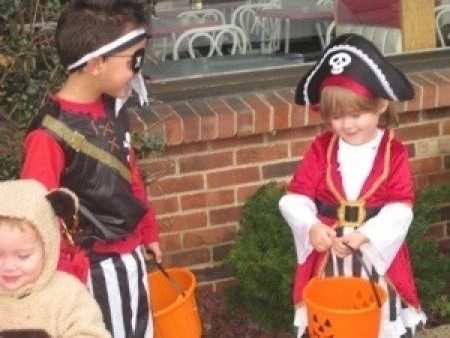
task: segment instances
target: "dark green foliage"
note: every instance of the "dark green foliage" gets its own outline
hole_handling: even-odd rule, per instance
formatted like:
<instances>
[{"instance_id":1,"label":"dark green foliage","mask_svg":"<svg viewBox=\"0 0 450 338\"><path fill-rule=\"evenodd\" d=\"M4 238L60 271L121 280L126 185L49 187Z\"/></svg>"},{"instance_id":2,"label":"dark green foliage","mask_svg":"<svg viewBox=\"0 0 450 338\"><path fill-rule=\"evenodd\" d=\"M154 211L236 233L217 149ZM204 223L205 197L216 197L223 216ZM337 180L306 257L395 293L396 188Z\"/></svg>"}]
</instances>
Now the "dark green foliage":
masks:
<instances>
[{"instance_id":1,"label":"dark green foliage","mask_svg":"<svg viewBox=\"0 0 450 338\"><path fill-rule=\"evenodd\" d=\"M450 257L439 252L437 241L428 233L429 225L434 223L440 220L439 205L450 202L450 184L445 184L437 187L433 187L419 191L417 195L417 199L414 212L414 219L407 237L409 247L420 298L423 307L432 320L441 321L442 317L450 317L450 303L448 296L442 294L444 285L446 282L450 281Z\"/></svg>"},{"instance_id":2,"label":"dark green foliage","mask_svg":"<svg viewBox=\"0 0 450 338\"><path fill-rule=\"evenodd\" d=\"M225 262L233 271L238 284L226 291L231 310L242 309L257 323L268 330L277 327L291 328L294 313L291 292L295 262L295 251L291 232L278 210L278 202L285 190L272 182L261 187L247 202L244 207L236 242ZM450 280L450 257L439 253L436 239L427 234L430 225L439 219L439 205L450 201L450 185L425 189L419 192L415 209L415 217L407 238L416 279L423 308L433 323L440 323L450 317L450 307L448 296L443 295L443 285Z\"/></svg>"},{"instance_id":3,"label":"dark green foliage","mask_svg":"<svg viewBox=\"0 0 450 338\"><path fill-rule=\"evenodd\" d=\"M295 254L293 241L289 226L284 221L278 210L278 201L284 193L284 189L279 187L274 183L269 183L258 190L253 197L249 199L243 208L243 213L235 245L227 258L226 263L234 272L235 276L240 284L228 290L228 300L233 309L243 308L255 322L267 329L278 327L291 328L294 311L291 294L293 275L295 264Z\"/></svg>"},{"instance_id":4,"label":"dark green foliage","mask_svg":"<svg viewBox=\"0 0 450 338\"><path fill-rule=\"evenodd\" d=\"M60 85L63 73L58 64L56 49L53 42L54 27L53 22L60 8L59 1L40 1L36 0L22 1L5 0L0 2L0 132L2 136L0 143L0 180L17 177L21 158L21 143L24 132L32 119L42 107L46 95L53 91Z\"/></svg>"}]
</instances>

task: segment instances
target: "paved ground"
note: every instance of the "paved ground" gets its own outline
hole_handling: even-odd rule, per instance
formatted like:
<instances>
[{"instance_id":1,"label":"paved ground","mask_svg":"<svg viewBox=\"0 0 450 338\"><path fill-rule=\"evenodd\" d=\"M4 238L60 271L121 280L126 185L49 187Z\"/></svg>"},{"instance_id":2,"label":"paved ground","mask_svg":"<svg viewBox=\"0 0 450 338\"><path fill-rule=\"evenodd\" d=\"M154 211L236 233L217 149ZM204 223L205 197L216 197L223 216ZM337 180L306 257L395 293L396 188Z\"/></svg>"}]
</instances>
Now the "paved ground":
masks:
<instances>
[{"instance_id":1,"label":"paved ground","mask_svg":"<svg viewBox=\"0 0 450 338\"><path fill-rule=\"evenodd\" d=\"M450 324L446 325L444 325L431 329L427 329L426 331L422 332L418 332L415 337L416 338L450 338Z\"/></svg>"}]
</instances>

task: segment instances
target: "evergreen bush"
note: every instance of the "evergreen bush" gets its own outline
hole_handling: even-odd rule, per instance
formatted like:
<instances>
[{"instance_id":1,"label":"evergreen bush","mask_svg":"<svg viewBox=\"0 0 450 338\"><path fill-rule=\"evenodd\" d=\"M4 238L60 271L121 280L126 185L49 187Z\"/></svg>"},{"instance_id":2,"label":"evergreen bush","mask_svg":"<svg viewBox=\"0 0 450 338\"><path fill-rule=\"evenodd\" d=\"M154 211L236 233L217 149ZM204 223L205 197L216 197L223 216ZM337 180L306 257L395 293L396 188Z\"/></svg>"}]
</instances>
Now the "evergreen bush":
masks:
<instances>
[{"instance_id":1,"label":"evergreen bush","mask_svg":"<svg viewBox=\"0 0 450 338\"><path fill-rule=\"evenodd\" d=\"M285 190L272 182L261 187L246 203L243 207L239 230L235 244L225 262L232 269L239 284L227 290L228 302L232 310L242 308L248 313L252 320L268 330L277 327L288 328L292 326L292 320L294 313L291 296L293 276L296 258L290 229L285 222L278 209L278 202Z\"/></svg>"},{"instance_id":2,"label":"evergreen bush","mask_svg":"<svg viewBox=\"0 0 450 338\"><path fill-rule=\"evenodd\" d=\"M285 222L278 209L278 201L285 192L283 187L277 186L274 181L262 186L243 206L240 228L234 245L224 263L233 271L237 284L227 289L226 294L229 307L231 311L244 310L254 322L268 330L278 327L291 328L294 312L291 293L296 261L294 244L289 226ZM450 318L448 296L442 294L445 283L450 280L450 257L444 255L438 251L437 240L428 233L429 225L438 220L440 204L450 201L450 184L437 187L428 188L418 192L415 210L415 216L407 238L421 302L426 313L436 324Z\"/></svg>"}]
</instances>

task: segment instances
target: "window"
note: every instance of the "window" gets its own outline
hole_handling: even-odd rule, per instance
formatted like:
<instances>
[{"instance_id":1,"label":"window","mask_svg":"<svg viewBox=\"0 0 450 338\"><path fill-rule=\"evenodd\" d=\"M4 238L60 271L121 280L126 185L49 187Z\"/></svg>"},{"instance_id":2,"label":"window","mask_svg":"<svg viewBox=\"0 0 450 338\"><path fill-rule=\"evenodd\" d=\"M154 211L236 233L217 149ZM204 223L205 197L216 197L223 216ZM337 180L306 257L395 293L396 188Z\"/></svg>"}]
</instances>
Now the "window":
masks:
<instances>
[{"instance_id":1,"label":"window","mask_svg":"<svg viewBox=\"0 0 450 338\"><path fill-rule=\"evenodd\" d=\"M182 92L192 95L203 95L204 91L198 89L206 86L213 91L221 92L227 87L239 86L239 90L250 89L275 82L289 86L296 79L321 52L334 36L348 32L360 34L373 41L382 52L405 66L415 68L422 65L427 58L440 59L433 66L441 65L444 59L448 59L446 46L450 43L450 0L435 1L425 0L381 0L377 1L363 0L209 0L159 1L153 0L152 33L153 38L147 50L147 57L144 74L150 82L152 92L162 100L173 94L183 97Z\"/></svg>"}]
</instances>

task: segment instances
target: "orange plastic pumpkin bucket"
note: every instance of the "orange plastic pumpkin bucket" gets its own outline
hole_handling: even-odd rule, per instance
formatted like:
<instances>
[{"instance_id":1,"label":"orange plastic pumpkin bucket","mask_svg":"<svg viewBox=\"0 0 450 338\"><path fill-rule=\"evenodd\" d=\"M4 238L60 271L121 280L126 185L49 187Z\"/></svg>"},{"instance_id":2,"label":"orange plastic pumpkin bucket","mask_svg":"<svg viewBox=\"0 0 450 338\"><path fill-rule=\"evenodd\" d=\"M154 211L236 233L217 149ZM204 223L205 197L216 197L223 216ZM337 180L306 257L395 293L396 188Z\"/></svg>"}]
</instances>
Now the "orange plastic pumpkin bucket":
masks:
<instances>
[{"instance_id":1,"label":"orange plastic pumpkin bucket","mask_svg":"<svg viewBox=\"0 0 450 338\"><path fill-rule=\"evenodd\" d=\"M148 279L150 287L150 300L153 316L154 334L154 338L197 338L201 337L202 329L195 296L196 279L192 272L184 268L172 268L165 270L169 275L184 290L184 295L180 294L171 284L167 277L160 271L155 271L148 274Z\"/></svg>"},{"instance_id":2,"label":"orange plastic pumpkin bucket","mask_svg":"<svg viewBox=\"0 0 450 338\"><path fill-rule=\"evenodd\" d=\"M313 278L304 289L303 294L305 300L307 313L309 336L313 338L326 338L330 337L337 338L377 338L379 334L381 319L381 306L386 300L387 296L385 291L377 284L372 285L368 280L356 277L333 277L329 278ZM375 293L376 291L380 302L379 306Z\"/></svg>"}]
</instances>

